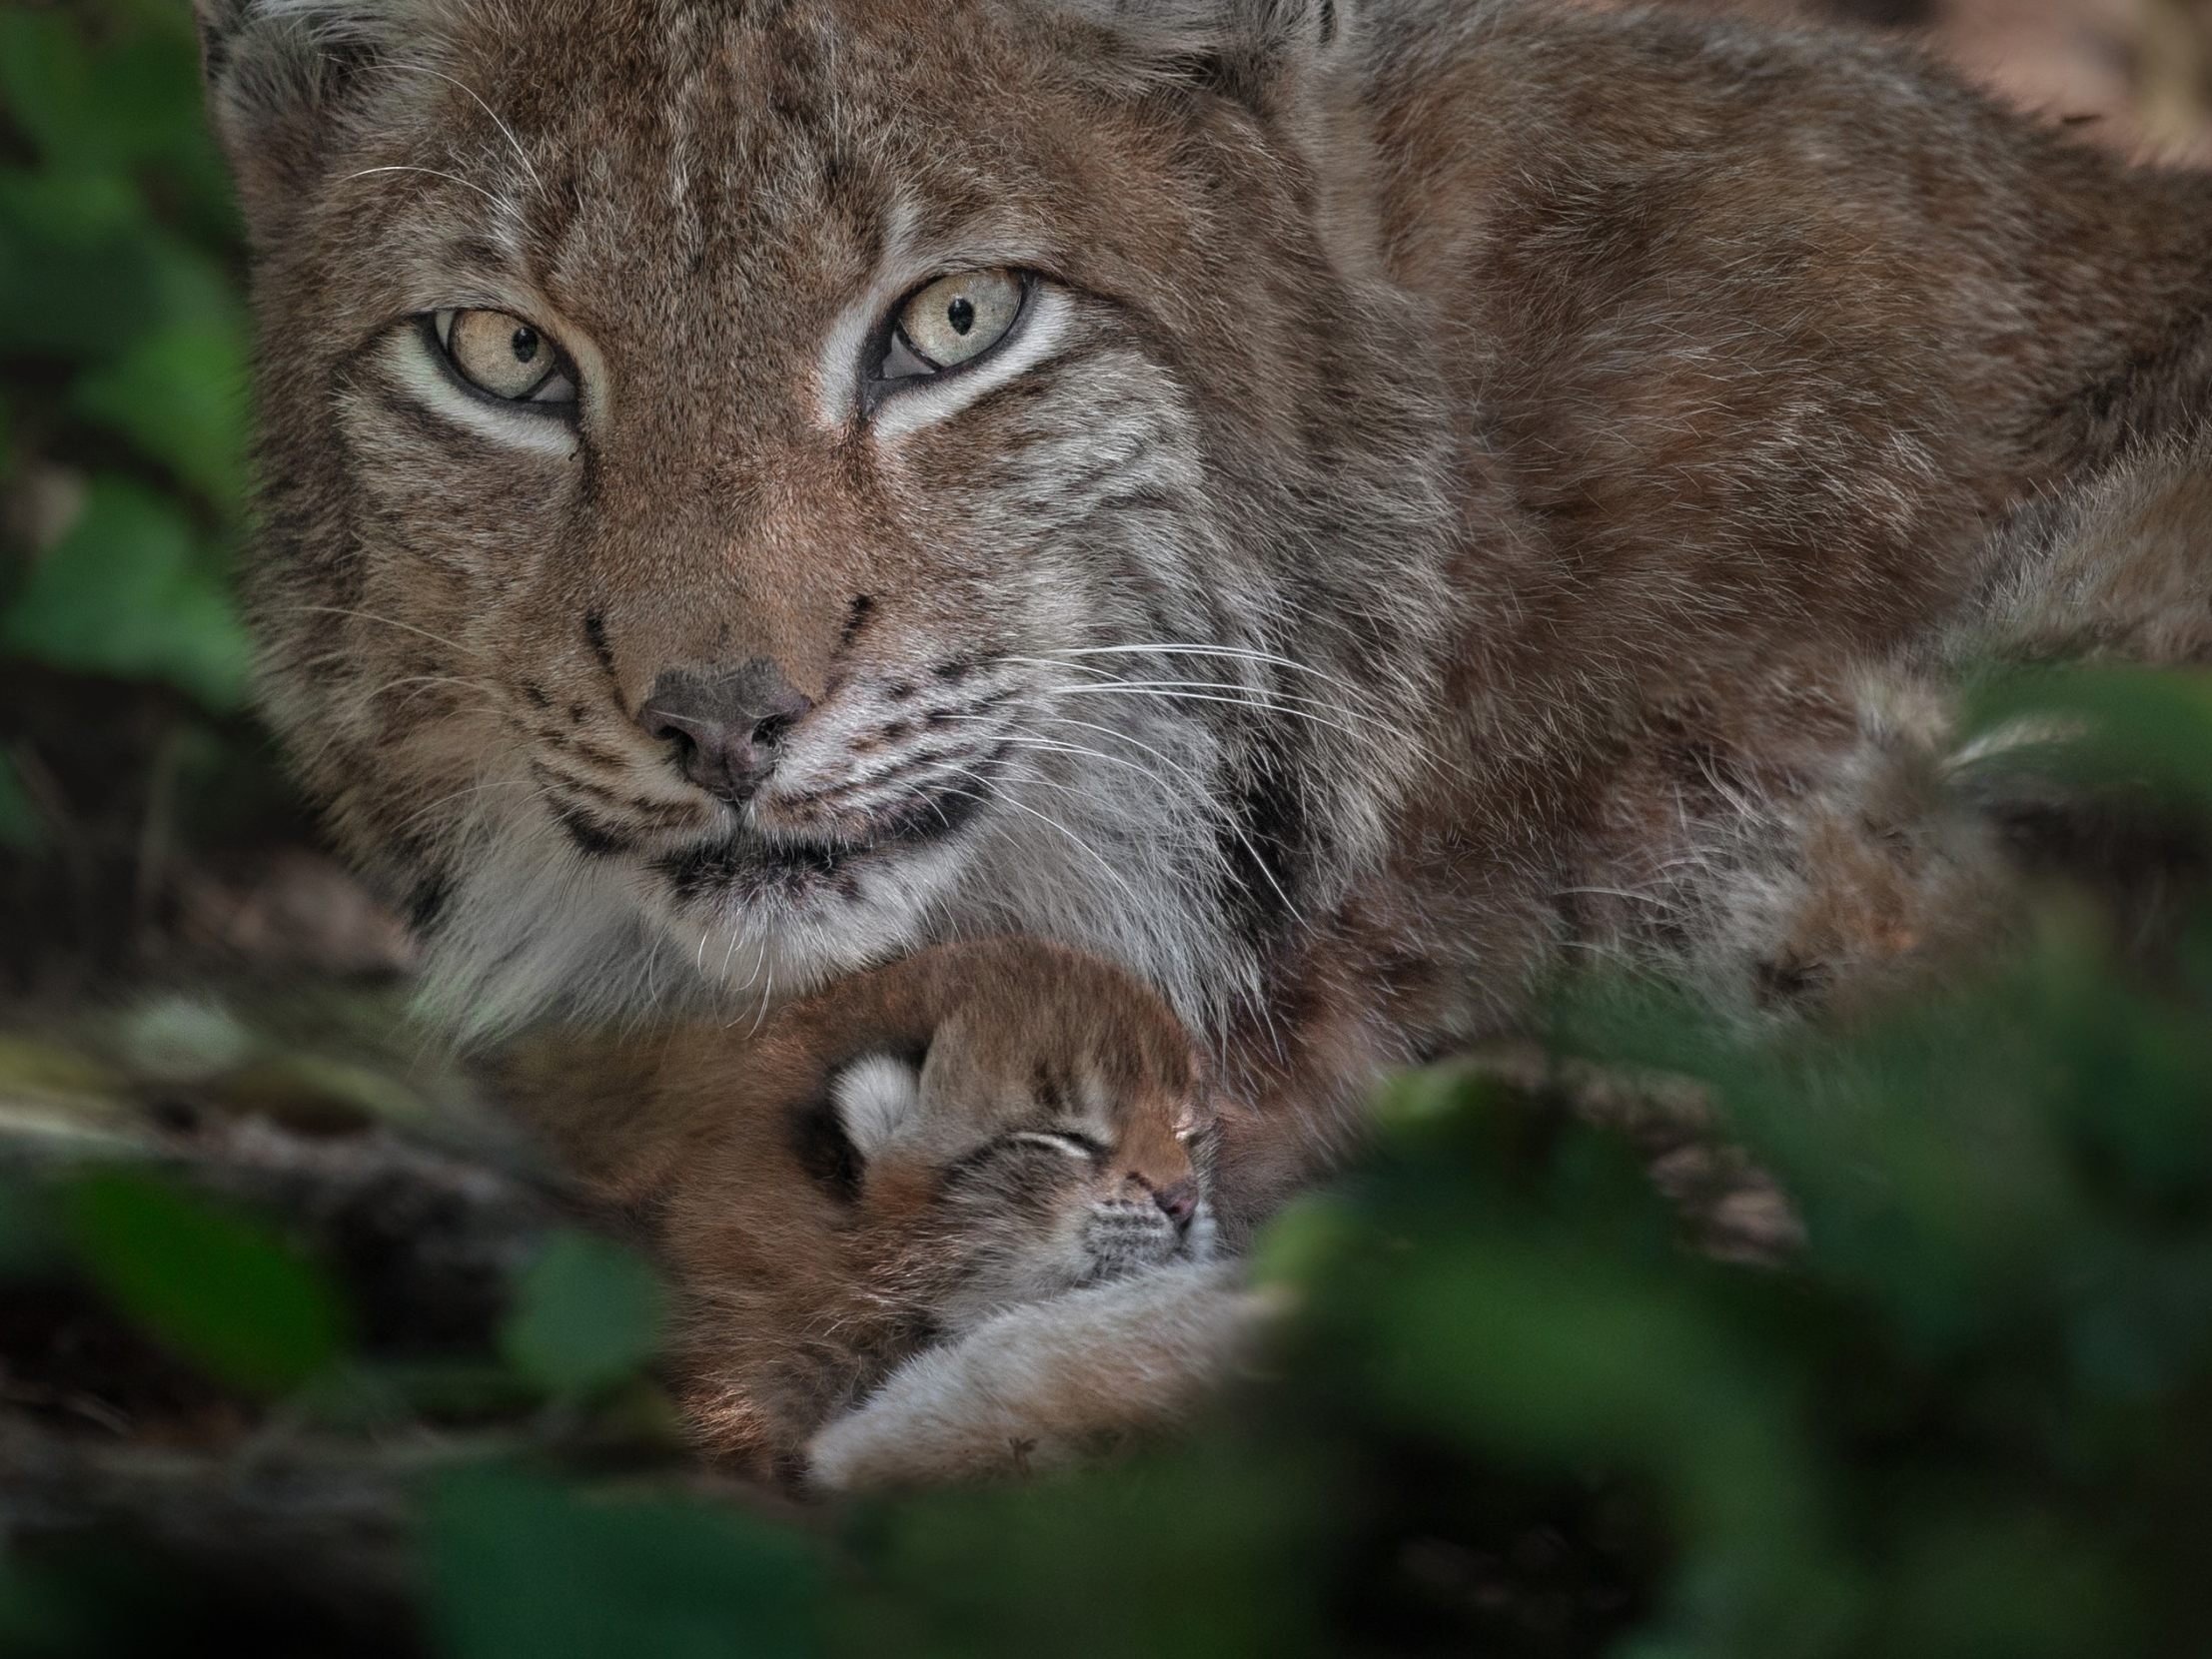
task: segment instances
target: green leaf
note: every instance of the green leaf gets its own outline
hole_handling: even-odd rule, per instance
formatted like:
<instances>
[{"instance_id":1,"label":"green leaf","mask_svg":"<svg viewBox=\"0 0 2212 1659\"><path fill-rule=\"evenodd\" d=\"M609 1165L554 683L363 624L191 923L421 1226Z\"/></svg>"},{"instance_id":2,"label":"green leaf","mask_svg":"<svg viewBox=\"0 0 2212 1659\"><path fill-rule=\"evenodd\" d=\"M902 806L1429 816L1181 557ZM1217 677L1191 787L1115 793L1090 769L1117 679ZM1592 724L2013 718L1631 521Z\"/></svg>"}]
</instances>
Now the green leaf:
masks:
<instances>
[{"instance_id":1,"label":"green leaf","mask_svg":"<svg viewBox=\"0 0 2212 1659\"><path fill-rule=\"evenodd\" d=\"M65 12L12 7L0 13L0 103L50 166L65 170L107 168L126 163L164 162L211 143L201 118L196 55L190 30L130 34L94 51Z\"/></svg>"},{"instance_id":2,"label":"green leaf","mask_svg":"<svg viewBox=\"0 0 2212 1659\"><path fill-rule=\"evenodd\" d=\"M95 97L92 56L65 13L12 7L0 13L0 96L12 121L49 160L72 158L102 147L100 135L86 114Z\"/></svg>"},{"instance_id":3,"label":"green leaf","mask_svg":"<svg viewBox=\"0 0 2212 1659\"><path fill-rule=\"evenodd\" d=\"M219 710L242 703L250 676L251 646L214 559L200 544L180 509L133 483L101 477L92 483L84 510L61 542L33 565L22 590L0 615L0 649L70 670L170 682Z\"/></svg>"},{"instance_id":4,"label":"green leaf","mask_svg":"<svg viewBox=\"0 0 2212 1659\"><path fill-rule=\"evenodd\" d=\"M247 436L246 342L242 331L226 321L201 321L171 325L137 341L117 361L82 378L73 389L70 402L76 414L121 434L215 504L231 509L242 499Z\"/></svg>"},{"instance_id":5,"label":"green leaf","mask_svg":"<svg viewBox=\"0 0 2212 1659\"><path fill-rule=\"evenodd\" d=\"M37 174L0 168L0 353L54 357L89 363L113 362L147 336L165 327L183 325L239 327L243 309L230 275L221 262L158 225L130 181L110 174Z\"/></svg>"},{"instance_id":6,"label":"green leaf","mask_svg":"<svg viewBox=\"0 0 2212 1659\"><path fill-rule=\"evenodd\" d=\"M2203 674L2116 664L2013 672L1981 688L1967 709L1966 727L1980 736L1982 770L2025 770L2084 788L2148 787L2169 798L2212 811L2212 678Z\"/></svg>"},{"instance_id":7,"label":"green leaf","mask_svg":"<svg viewBox=\"0 0 2212 1659\"><path fill-rule=\"evenodd\" d=\"M581 1232L556 1234L520 1279L515 1306L501 1331L502 1350L519 1371L552 1394L571 1395L597 1393L637 1373L656 1352L662 1323L663 1295L653 1270L633 1252Z\"/></svg>"},{"instance_id":8,"label":"green leaf","mask_svg":"<svg viewBox=\"0 0 2212 1659\"><path fill-rule=\"evenodd\" d=\"M108 1173L79 1180L64 1196L69 1241L85 1268L119 1307L160 1340L219 1379L256 1393L275 1394L295 1389L339 1359L347 1346L348 1321L337 1289L320 1270L269 1229L225 1207L138 1174Z\"/></svg>"},{"instance_id":9,"label":"green leaf","mask_svg":"<svg viewBox=\"0 0 2212 1659\"><path fill-rule=\"evenodd\" d=\"M425 1534L432 1615L450 1659L730 1659L812 1655L822 1573L799 1538L700 1503L593 1501L553 1482L485 1469L448 1478L430 1504Z\"/></svg>"},{"instance_id":10,"label":"green leaf","mask_svg":"<svg viewBox=\"0 0 2212 1659\"><path fill-rule=\"evenodd\" d=\"M77 129L72 136L80 154L100 164L195 168L215 153L212 133L204 117L196 38L190 28L165 35L121 38L95 52L90 96L79 107Z\"/></svg>"}]
</instances>

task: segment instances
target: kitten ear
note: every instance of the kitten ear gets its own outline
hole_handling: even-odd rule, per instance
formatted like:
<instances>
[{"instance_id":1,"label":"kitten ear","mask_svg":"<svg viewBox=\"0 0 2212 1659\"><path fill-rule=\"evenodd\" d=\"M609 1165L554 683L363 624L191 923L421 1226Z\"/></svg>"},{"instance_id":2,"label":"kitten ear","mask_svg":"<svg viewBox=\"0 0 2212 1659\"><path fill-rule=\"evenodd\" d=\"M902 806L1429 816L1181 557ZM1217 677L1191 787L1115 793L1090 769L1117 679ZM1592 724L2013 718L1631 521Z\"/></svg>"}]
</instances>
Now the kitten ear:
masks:
<instances>
[{"instance_id":1,"label":"kitten ear","mask_svg":"<svg viewBox=\"0 0 2212 1659\"><path fill-rule=\"evenodd\" d=\"M878 1054L857 1061L833 1078L829 1096L845 1135L863 1162L874 1157L912 1119L920 1104L920 1070L910 1062L894 1055Z\"/></svg>"},{"instance_id":2,"label":"kitten ear","mask_svg":"<svg viewBox=\"0 0 2212 1659\"><path fill-rule=\"evenodd\" d=\"M1149 75L1221 93L1265 116L1276 113L1289 90L1347 53L1353 19L1351 0L1059 0L1064 11L1110 32Z\"/></svg>"},{"instance_id":3,"label":"kitten ear","mask_svg":"<svg viewBox=\"0 0 2212 1659\"><path fill-rule=\"evenodd\" d=\"M327 157L361 98L367 71L407 43L420 43L430 7L417 0L194 0L211 123L229 160L256 240L273 240L287 208L318 181Z\"/></svg>"}]
</instances>

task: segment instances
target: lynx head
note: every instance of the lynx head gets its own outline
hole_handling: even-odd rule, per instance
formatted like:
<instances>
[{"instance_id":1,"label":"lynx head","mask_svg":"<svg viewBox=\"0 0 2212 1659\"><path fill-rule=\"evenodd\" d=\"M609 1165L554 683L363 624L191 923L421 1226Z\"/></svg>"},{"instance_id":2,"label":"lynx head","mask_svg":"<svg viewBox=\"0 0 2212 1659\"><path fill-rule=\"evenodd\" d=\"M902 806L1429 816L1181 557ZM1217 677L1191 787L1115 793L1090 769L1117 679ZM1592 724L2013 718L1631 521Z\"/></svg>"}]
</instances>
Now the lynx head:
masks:
<instances>
[{"instance_id":1,"label":"lynx head","mask_svg":"<svg viewBox=\"0 0 2212 1659\"><path fill-rule=\"evenodd\" d=\"M1325 0L200 0L213 110L237 172L256 248L262 515L249 575L271 713L344 842L411 908L431 947L431 993L478 1028L697 991L761 1003L933 936L1013 928L1089 946L1144 971L1199 1019L1253 988L1259 956L1372 858L1419 762L1445 642L1446 419L1414 317L1378 272L1361 202L1354 19Z\"/></svg>"},{"instance_id":2,"label":"lynx head","mask_svg":"<svg viewBox=\"0 0 2212 1659\"><path fill-rule=\"evenodd\" d=\"M923 1059L894 1053L862 1057L832 1080L830 1101L850 1159L841 1169L860 1227L890 1244L891 1260L932 1262L943 1286L929 1312L935 1329L956 1334L996 1311L1175 1260L1203 1259L1212 1251L1213 1223L1191 1144L1204 1129L1195 1071L1186 1064L1169 1077L1126 1076L1107 1051L1067 1063L1042 1065L1022 1079L995 1077L960 1052L956 1039Z\"/></svg>"}]
</instances>

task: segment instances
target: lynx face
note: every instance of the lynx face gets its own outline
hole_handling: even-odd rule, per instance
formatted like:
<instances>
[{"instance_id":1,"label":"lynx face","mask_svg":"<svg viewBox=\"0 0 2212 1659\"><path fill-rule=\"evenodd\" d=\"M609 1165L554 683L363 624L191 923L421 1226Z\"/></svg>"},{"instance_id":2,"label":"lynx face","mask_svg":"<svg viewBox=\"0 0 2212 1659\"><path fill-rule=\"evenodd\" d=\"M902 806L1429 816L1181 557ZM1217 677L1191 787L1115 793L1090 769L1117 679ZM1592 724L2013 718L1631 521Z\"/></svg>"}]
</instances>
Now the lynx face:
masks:
<instances>
[{"instance_id":1,"label":"lynx face","mask_svg":"<svg viewBox=\"0 0 2212 1659\"><path fill-rule=\"evenodd\" d=\"M1174 1261L1205 1260L1213 1250L1214 1225L1191 1144L1202 1132L1195 1102L1112 1093L1096 1075L1059 1080L1046 1074L978 1096L974 1078L883 1054L859 1061L834 1080L830 1098L853 1159L841 1178L851 1183L852 1226L893 1258L926 1262L941 1290L929 1313L932 1324L947 1335L963 1331L993 1313Z\"/></svg>"},{"instance_id":2,"label":"lynx face","mask_svg":"<svg viewBox=\"0 0 2212 1659\"><path fill-rule=\"evenodd\" d=\"M1341 6L1056 5L1012 0L201 0L213 100L256 234L264 514L250 575L271 711L351 849L408 903L431 944L434 993L481 1025L709 987L762 1005L835 971L945 933L1019 929L1088 946L1147 972L1196 1018L1254 989L1260 952L1373 856L1424 749L1450 611L1442 576L1448 420L1406 305L1343 249L1349 187L1312 158L1358 151L1330 139L1332 79L1354 33Z\"/></svg>"}]
</instances>

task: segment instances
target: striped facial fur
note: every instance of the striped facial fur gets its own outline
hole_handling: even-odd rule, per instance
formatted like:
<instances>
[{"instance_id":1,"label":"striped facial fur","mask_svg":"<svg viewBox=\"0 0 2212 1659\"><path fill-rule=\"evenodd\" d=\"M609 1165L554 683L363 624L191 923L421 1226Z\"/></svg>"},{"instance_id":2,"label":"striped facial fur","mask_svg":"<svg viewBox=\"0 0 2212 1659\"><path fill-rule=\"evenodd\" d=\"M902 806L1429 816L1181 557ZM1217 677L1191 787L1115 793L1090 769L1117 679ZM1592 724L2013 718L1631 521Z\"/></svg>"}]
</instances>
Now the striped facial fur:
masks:
<instances>
[{"instance_id":1,"label":"striped facial fur","mask_svg":"<svg viewBox=\"0 0 2212 1659\"><path fill-rule=\"evenodd\" d=\"M1016 929L1089 947L1140 969L1199 1020L1258 997L1267 951L1375 859L1432 736L1446 634L1447 418L1403 298L1339 246L1348 208L1321 162L1341 20L1335 6L1057 6L1008 0L202 0L212 98L255 232L263 520L250 576L270 710L345 843L410 909L431 948L431 997L480 1032L532 1017L713 1000L762 1008L833 973L939 936Z\"/></svg>"},{"instance_id":2,"label":"striped facial fur","mask_svg":"<svg viewBox=\"0 0 2212 1659\"><path fill-rule=\"evenodd\" d=\"M1061 1076L1051 1067L993 1089L959 1077L957 1062L937 1069L893 1053L857 1059L831 1082L829 1134L842 1139L835 1181L847 1184L860 1210L900 1231L928 1234L924 1252L943 1263L947 1287L935 1320L947 1332L963 1331L996 1311L1174 1261L1204 1260L1212 1251L1214 1226L1187 1143L1201 1130L1194 1103L1121 1098L1095 1071Z\"/></svg>"}]
</instances>

